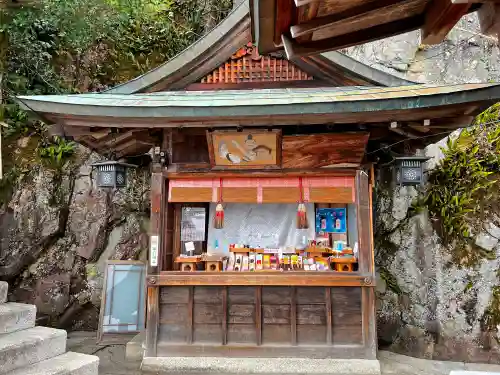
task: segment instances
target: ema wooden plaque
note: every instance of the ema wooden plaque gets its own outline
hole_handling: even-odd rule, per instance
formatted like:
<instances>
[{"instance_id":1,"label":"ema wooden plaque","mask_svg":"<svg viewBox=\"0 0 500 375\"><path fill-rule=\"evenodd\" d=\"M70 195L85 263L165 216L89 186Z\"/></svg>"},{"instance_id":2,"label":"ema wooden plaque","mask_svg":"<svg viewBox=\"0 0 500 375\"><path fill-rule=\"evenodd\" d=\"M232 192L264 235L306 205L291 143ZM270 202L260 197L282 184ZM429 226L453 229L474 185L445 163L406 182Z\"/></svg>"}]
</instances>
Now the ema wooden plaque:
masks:
<instances>
[{"instance_id":1,"label":"ema wooden plaque","mask_svg":"<svg viewBox=\"0 0 500 375\"><path fill-rule=\"evenodd\" d=\"M279 168L281 163L281 133L278 129L271 131L215 131L207 133L211 163L214 168L225 169L223 168L242 169Z\"/></svg>"}]
</instances>

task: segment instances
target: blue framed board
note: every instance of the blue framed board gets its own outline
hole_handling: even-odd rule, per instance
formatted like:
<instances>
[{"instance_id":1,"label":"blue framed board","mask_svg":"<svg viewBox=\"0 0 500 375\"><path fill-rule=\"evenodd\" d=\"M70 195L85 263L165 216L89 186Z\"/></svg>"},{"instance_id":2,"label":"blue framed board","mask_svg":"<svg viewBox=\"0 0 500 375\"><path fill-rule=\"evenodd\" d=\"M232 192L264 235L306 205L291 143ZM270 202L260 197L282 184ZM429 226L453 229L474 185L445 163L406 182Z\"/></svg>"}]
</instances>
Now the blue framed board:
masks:
<instances>
[{"instance_id":1,"label":"blue framed board","mask_svg":"<svg viewBox=\"0 0 500 375\"><path fill-rule=\"evenodd\" d=\"M316 233L346 233L346 208L320 208L316 210Z\"/></svg>"}]
</instances>

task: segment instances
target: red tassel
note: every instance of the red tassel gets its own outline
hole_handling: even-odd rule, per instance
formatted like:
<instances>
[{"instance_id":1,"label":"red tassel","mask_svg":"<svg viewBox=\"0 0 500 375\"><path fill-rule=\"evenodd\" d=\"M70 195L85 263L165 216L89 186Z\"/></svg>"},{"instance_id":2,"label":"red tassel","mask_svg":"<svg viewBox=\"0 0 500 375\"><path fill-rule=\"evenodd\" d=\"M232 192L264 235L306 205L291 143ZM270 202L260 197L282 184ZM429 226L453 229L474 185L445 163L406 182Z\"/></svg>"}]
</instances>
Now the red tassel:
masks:
<instances>
[{"instance_id":1,"label":"red tassel","mask_svg":"<svg viewBox=\"0 0 500 375\"><path fill-rule=\"evenodd\" d=\"M216 207L215 217L214 226L215 229L222 229L224 225L224 210L222 204L218 203Z\"/></svg>"},{"instance_id":2,"label":"red tassel","mask_svg":"<svg viewBox=\"0 0 500 375\"><path fill-rule=\"evenodd\" d=\"M308 224L306 207L304 203L300 203L298 207L297 216L297 229L308 229Z\"/></svg>"}]
</instances>

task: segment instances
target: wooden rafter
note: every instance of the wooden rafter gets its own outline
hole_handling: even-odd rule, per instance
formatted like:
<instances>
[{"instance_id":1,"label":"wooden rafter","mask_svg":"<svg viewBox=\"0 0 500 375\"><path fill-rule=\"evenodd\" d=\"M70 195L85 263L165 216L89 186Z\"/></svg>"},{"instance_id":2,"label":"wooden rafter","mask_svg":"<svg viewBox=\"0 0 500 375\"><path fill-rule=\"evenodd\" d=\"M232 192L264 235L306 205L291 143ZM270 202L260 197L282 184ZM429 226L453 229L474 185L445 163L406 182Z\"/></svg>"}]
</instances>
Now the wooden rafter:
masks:
<instances>
[{"instance_id":1,"label":"wooden rafter","mask_svg":"<svg viewBox=\"0 0 500 375\"><path fill-rule=\"evenodd\" d=\"M330 30L334 28L340 29L346 25L351 25L355 22L370 22L370 16L366 13L375 12L371 17L376 23L382 18L387 19L387 17L391 17L391 13L398 12L406 12L406 5L409 3L422 3L418 0L401 2L401 0L380 0L376 1L364 2L357 6L348 9L342 12L333 14L326 16L313 19L307 22L291 26L290 31L292 37L295 38L313 33L313 32L328 29Z\"/></svg>"},{"instance_id":2,"label":"wooden rafter","mask_svg":"<svg viewBox=\"0 0 500 375\"><path fill-rule=\"evenodd\" d=\"M477 11L478 17L480 23L481 31L483 34L499 38L500 34L500 2L498 1L496 2L488 2L482 5L480 9Z\"/></svg>"},{"instance_id":3,"label":"wooden rafter","mask_svg":"<svg viewBox=\"0 0 500 375\"><path fill-rule=\"evenodd\" d=\"M454 3L453 0L432 0L427 7L425 14L425 22L422 31L422 44L436 44L442 42L446 36L460 19L463 16L468 12L471 5L470 3Z\"/></svg>"},{"instance_id":4,"label":"wooden rafter","mask_svg":"<svg viewBox=\"0 0 500 375\"><path fill-rule=\"evenodd\" d=\"M334 50L351 47L355 45L372 41L396 35L404 31L409 31L418 29L422 23L422 16L418 15L407 18L375 26L365 29L355 31L351 33L311 42L299 44L291 40L287 35L282 35L283 45L288 59L292 59L302 56L321 53Z\"/></svg>"}]
</instances>

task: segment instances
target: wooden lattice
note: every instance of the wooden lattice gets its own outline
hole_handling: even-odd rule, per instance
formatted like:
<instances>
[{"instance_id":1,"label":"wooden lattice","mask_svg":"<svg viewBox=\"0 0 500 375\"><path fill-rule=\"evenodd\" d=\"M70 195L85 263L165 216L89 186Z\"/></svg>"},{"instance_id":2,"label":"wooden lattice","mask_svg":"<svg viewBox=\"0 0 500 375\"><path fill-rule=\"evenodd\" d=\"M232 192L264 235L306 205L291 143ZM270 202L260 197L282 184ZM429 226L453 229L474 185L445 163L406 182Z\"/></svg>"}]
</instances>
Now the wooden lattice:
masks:
<instances>
[{"instance_id":1,"label":"wooden lattice","mask_svg":"<svg viewBox=\"0 0 500 375\"><path fill-rule=\"evenodd\" d=\"M295 66L286 59L274 56L261 56L251 42L242 48L227 61L209 74L201 79L200 83L230 83L253 82L287 81L310 80L314 78Z\"/></svg>"}]
</instances>

